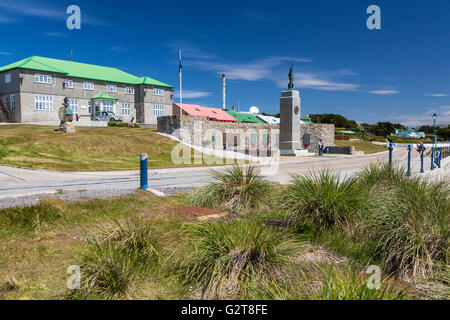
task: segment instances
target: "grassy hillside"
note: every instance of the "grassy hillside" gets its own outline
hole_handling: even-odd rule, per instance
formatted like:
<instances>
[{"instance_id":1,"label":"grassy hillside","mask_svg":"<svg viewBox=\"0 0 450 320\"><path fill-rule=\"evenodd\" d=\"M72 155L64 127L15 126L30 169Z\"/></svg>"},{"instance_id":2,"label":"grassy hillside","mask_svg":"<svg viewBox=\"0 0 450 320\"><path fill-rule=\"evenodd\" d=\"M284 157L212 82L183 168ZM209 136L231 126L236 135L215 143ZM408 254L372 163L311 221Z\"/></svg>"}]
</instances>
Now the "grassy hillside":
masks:
<instances>
[{"instance_id":1,"label":"grassy hillside","mask_svg":"<svg viewBox=\"0 0 450 320\"><path fill-rule=\"evenodd\" d=\"M335 144L338 146L355 146L355 150L358 151L362 151L366 154L371 154L380 152L387 151L387 148L383 146L377 145L374 144L369 141L345 141L335 140Z\"/></svg>"},{"instance_id":2,"label":"grassy hillside","mask_svg":"<svg viewBox=\"0 0 450 320\"><path fill-rule=\"evenodd\" d=\"M139 153L149 153L149 168L175 167L171 159L171 151L177 143L157 134L155 130L146 129L113 127L97 128L77 127L77 132L73 134L65 134L55 130L57 127L18 125L0 126L0 164L12 165L22 167L64 171L93 171L116 170L130 170L139 168Z\"/></svg>"}]
</instances>

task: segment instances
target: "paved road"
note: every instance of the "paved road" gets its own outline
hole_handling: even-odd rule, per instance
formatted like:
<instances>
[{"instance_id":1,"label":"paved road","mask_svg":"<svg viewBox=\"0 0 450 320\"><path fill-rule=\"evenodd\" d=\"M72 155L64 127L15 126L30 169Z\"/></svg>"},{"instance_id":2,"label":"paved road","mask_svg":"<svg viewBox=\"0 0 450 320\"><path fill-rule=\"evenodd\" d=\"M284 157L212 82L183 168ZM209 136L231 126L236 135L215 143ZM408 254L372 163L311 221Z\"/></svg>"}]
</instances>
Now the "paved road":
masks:
<instances>
[{"instance_id":1,"label":"paved road","mask_svg":"<svg viewBox=\"0 0 450 320\"><path fill-rule=\"evenodd\" d=\"M130 189L139 187L139 171L125 171L82 173L66 173L38 170L23 169L4 166L0 166L0 198L49 193L54 193L58 188L66 191L120 189ZM281 183L288 183L292 174L305 174L312 170L318 170L326 168L334 170L343 175L350 175L371 163L382 161L387 161L388 157L387 151L379 154L352 157L348 156L330 156L292 159L284 158L280 159L278 170L268 177L272 180ZM176 168L172 169L149 170L149 186L154 189L172 187L196 187L201 186L211 181L211 168ZM399 159L405 157L405 150L397 149L394 153L394 159ZM220 167L214 169L224 169Z\"/></svg>"}]
</instances>

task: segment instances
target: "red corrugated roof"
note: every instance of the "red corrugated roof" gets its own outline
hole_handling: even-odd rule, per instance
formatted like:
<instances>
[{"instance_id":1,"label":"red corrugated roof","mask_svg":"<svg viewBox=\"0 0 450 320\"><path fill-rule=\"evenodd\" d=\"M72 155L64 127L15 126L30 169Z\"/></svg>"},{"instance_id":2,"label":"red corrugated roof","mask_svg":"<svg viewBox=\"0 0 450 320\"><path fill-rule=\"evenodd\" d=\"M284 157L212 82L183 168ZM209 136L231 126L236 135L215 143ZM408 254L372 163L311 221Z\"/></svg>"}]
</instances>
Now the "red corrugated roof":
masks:
<instances>
[{"instance_id":1,"label":"red corrugated roof","mask_svg":"<svg viewBox=\"0 0 450 320\"><path fill-rule=\"evenodd\" d=\"M210 118L210 119L220 121L237 122L236 119L231 116L227 113L221 109L217 108L211 108L203 107L198 105L184 104L183 102L183 111L187 113L188 115L193 116L202 116ZM174 104L180 109L180 105L177 103Z\"/></svg>"}]
</instances>

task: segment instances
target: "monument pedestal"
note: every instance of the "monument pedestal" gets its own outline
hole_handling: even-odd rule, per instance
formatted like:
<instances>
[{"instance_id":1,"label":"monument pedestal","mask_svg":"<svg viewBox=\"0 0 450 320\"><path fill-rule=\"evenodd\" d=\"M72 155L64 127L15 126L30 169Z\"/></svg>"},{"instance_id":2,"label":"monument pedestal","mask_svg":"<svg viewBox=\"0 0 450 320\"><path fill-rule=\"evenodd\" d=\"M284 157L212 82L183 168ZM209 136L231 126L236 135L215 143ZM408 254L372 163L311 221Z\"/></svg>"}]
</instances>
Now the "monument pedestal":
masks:
<instances>
[{"instance_id":1,"label":"monument pedestal","mask_svg":"<svg viewBox=\"0 0 450 320\"><path fill-rule=\"evenodd\" d=\"M302 148L302 144L300 140L301 108L301 100L299 91L293 89L289 89L282 92L280 100L280 156L300 156L306 152Z\"/></svg>"},{"instance_id":2,"label":"monument pedestal","mask_svg":"<svg viewBox=\"0 0 450 320\"><path fill-rule=\"evenodd\" d=\"M60 126L60 131L64 132L65 133L75 133L75 125L71 122L66 122Z\"/></svg>"}]
</instances>

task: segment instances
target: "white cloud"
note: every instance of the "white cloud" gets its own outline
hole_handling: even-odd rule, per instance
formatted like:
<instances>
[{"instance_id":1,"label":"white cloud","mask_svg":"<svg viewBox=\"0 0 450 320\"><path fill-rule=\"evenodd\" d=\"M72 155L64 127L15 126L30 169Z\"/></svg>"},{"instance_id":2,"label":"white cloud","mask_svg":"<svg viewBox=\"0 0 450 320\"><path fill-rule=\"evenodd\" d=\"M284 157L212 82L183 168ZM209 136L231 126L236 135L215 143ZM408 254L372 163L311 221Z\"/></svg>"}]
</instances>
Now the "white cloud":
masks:
<instances>
[{"instance_id":1,"label":"white cloud","mask_svg":"<svg viewBox=\"0 0 450 320\"><path fill-rule=\"evenodd\" d=\"M266 14L264 14L260 12L252 10L250 10L243 13L244 16L248 17L261 22L274 22L275 20L274 18L270 17Z\"/></svg>"},{"instance_id":2,"label":"white cloud","mask_svg":"<svg viewBox=\"0 0 450 320\"><path fill-rule=\"evenodd\" d=\"M436 93L432 94L425 94L425 96L438 97L446 97L449 95L447 94L439 93Z\"/></svg>"},{"instance_id":3,"label":"white cloud","mask_svg":"<svg viewBox=\"0 0 450 320\"><path fill-rule=\"evenodd\" d=\"M431 125L433 122L432 114L437 113L438 117L437 120L437 124L446 125L450 124L450 106L443 106L439 108L445 111L435 110L428 110L427 112L419 114L407 114L399 115L397 114L389 116L388 119L393 122L399 122L403 124L408 126L427 125Z\"/></svg>"},{"instance_id":4,"label":"white cloud","mask_svg":"<svg viewBox=\"0 0 450 320\"><path fill-rule=\"evenodd\" d=\"M3 51L0 51L0 55L8 56L12 55L12 53Z\"/></svg>"},{"instance_id":5,"label":"white cloud","mask_svg":"<svg viewBox=\"0 0 450 320\"><path fill-rule=\"evenodd\" d=\"M118 45L114 45L109 47L108 46L108 50L118 52L125 52L130 51L130 48L125 46Z\"/></svg>"},{"instance_id":6,"label":"white cloud","mask_svg":"<svg viewBox=\"0 0 450 320\"><path fill-rule=\"evenodd\" d=\"M60 32L44 32L44 35L51 37L62 38L66 38L69 36L65 34Z\"/></svg>"},{"instance_id":7,"label":"white cloud","mask_svg":"<svg viewBox=\"0 0 450 320\"><path fill-rule=\"evenodd\" d=\"M211 95L211 93L209 92L201 91L187 90L183 90L183 99L194 99L206 97ZM176 91L174 95L175 99L179 97L179 91Z\"/></svg>"},{"instance_id":8,"label":"white cloud","mask_svg":"<svg viewBox=\"0 0 450 320\"><path fill-rule=\"evenodd\" d=\"M374 94L379 95L389 95L401 93L399 91L395 90L372 90L368 92Z\"/></svg>"},{"instance_id":9,"label":"white cloud","mask_svg":"<svg viewBox=\"0 0 450 320\"><path fill-rule=\"evenodd\" d=\"M211 59L218 58L213 54L212 54L185 40L174 40L167 43L168 47L172 48L174 53L177 53L177 58L179 50L183 51L182 52L182 58L203 59Z\"/></svg>"}]
</instances>

